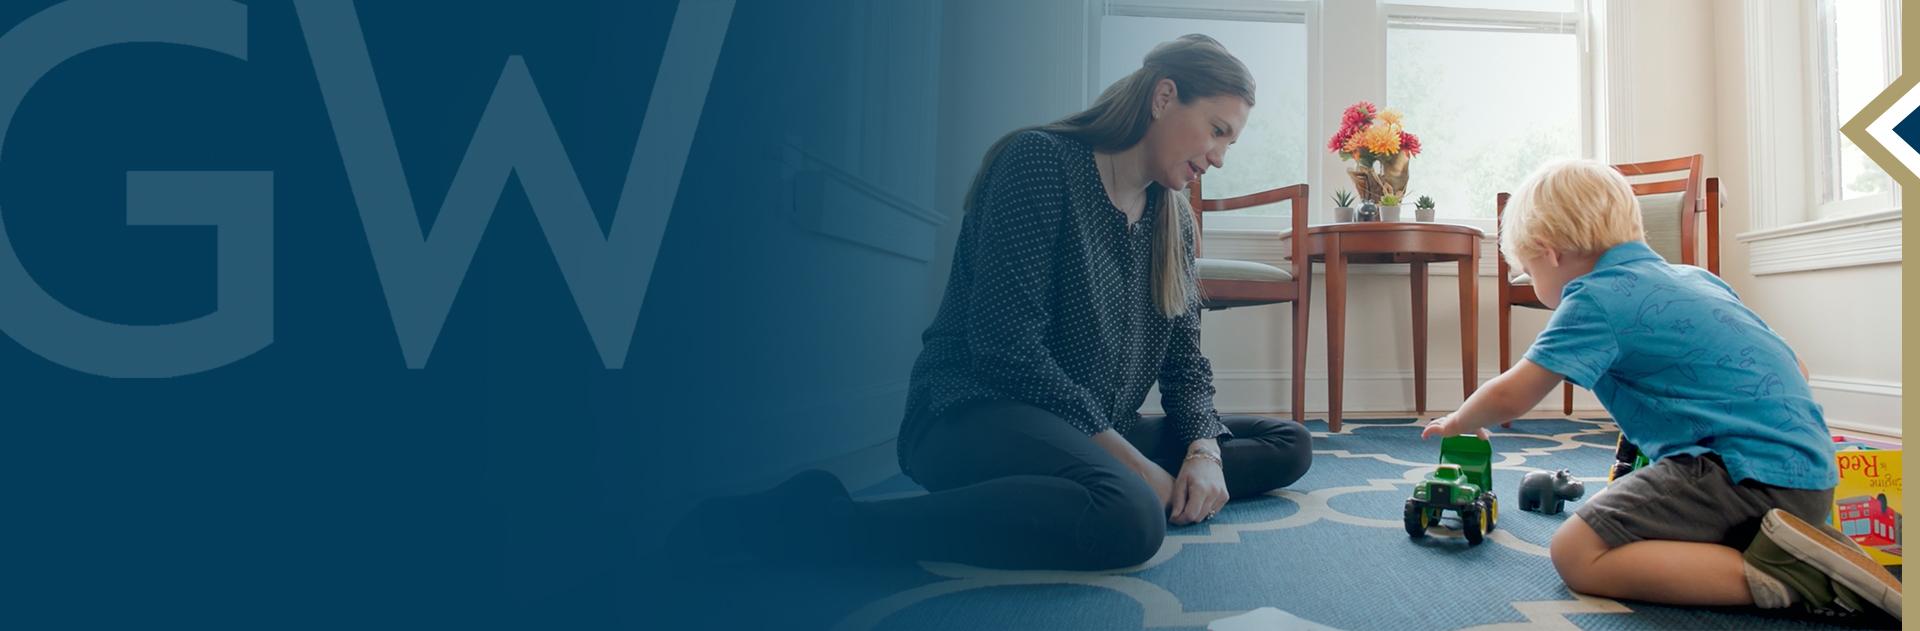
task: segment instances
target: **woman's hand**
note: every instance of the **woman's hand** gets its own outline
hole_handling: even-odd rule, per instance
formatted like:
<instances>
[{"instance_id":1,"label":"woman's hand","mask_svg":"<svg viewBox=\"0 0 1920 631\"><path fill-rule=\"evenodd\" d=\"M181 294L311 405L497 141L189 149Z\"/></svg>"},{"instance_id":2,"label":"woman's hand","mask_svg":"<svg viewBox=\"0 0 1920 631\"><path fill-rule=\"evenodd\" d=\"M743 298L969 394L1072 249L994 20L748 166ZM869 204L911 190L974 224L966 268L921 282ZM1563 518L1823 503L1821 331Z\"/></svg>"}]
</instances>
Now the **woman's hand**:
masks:
<instances>
[{"instance_id":1,"label":"woman's hand","mask_svg":"<svg viewBox=\"0 0 1920 631\"><path fill-rule=\"evenodd\" d=\"M1176 482L1173 476L1156 464L1148 461L1136 470L1145 480L1155 493L1164 509L1169 506L1173 498Z\"/></svg>"},{"instance_id":2,"label":"woman's hand","mask_svg":"<svg viewBox=\"0 0 1920 631\"><path fill-rule=\"evenodd\" d=\"M1229 499L1217 445L1213 440L1198 441L1190 448L1188 457L1182 464L1178 478L1173 482L1169 521L1177 525L1187 525L1210 519Z\"/></svg>"},{"instance_id":3,"label":"woman's hand","mask_svg":"<svg viewBox=\"0 0 1920 631\"><path fill-rule=\"evenodd\" d=\"M1170 505L1174 492L1175 480L1167 471L1141 453L1114 430L1108 429L1092 436L1092 441L1146 481L1164 508Z\"/></svg>"}]
</instances>

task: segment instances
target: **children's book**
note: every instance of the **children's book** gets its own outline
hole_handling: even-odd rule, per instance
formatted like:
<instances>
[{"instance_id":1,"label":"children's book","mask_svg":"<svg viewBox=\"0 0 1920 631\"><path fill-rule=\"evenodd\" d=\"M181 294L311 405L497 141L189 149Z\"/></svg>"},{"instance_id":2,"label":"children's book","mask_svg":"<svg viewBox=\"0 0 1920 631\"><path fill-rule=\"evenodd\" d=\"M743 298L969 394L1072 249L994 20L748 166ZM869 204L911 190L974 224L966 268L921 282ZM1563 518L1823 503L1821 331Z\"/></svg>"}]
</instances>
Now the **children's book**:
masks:
<instances>
[{"instance_id":1,"label":"children's book","mask_svg":"<svg viewBox=\"0 0 1920 631\"><path fill-rule=\"evenodd\" d=\"M1884 566L1901 566L1901 538L1902 516L1900 512L1902 484L1901 451L1899 446L1836 436L1835 445L1840 480L1835 490L1835 505L1831 517L1834 527L1863 547Z\"/></svg>"}]
</instances>

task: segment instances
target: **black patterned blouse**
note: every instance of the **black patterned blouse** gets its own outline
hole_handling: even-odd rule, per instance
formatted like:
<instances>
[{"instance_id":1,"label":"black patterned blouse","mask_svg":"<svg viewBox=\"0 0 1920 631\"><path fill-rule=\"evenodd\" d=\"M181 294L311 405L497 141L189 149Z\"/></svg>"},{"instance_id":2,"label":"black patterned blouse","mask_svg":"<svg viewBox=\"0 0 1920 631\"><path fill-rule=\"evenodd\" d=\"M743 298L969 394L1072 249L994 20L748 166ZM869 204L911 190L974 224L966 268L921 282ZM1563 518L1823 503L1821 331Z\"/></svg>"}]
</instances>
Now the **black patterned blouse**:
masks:
<instances>
[{"instance_id":1,"label":"black patterned blouse","mask_svg":"<svg viewBox=\"0 0 1920 631\"><path fill-rule=\"evenodd\" d=\"M912 373L907 412L899 441L903 461L928 422L959 405L980 400L1015 400L1048 410L1090 435L1110 428L1124 433L1139 418L1138 410L1156 379L1160 381L1163 405L1181 442L1228 435L1214 408L1210 362L1200 353L1200 310L1197 290L1184 315L1168 320L1154 304L1152 285L1152 244L1162 188L1153 184L1141 219L1131 226L1105 193L1088 144L1039 130L1016 134L993 163L974 207L964 218L947 291L935 319L923 335L924 346ZM1193 235L1191 218L1182 214L1187 233L1188 283L1192 282Z\"/></svg>"}]
</instances>

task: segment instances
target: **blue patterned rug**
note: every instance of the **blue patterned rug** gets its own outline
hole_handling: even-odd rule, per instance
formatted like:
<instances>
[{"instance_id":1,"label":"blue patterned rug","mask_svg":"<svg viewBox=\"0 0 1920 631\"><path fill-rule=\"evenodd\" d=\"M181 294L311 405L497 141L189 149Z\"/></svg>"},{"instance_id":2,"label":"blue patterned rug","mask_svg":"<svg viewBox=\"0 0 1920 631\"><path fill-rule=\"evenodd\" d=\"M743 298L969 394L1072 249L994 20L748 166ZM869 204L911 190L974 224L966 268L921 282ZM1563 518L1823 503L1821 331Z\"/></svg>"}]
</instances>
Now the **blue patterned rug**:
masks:
<instances>
[{"instance_id":1,"label":"blue patterned rug","mask_svg":"<svg viewBox=\"0 0 1920 631\"><path fill-rule=\"evenodd\" d=\"M1603 486L1617 431L1609 421L1565 418L1525 420L1495 431L1495 487L1503 501L1496 530L1478 547L1438 529L1423 541L1406 536L1399 516L1412 487L1438 460L1438 440L1421 441L1415 419L1350 419L1340 434L1330 436L1321 420L1308 423L1316 436L1314 468L1292 488L1229 503L1209 524L1171 528L1161 551L1142 566L1109 572L1008 572L929 562L916 568L734 572L722 579L745 607L708 609L712 626L775 624L784 628L881 629L1196 629L1253 611L1290 628L1375 629L1716 629L1825 628L1818 621L1772 616L1749 609L1680 608L1575 596L1555 574L1545 549L1553 533L1570 512L1549 516L1518 510L1517 486L1525 472L1566 468L1587 483L1589 496ZM903 477L857 492L863 498L897 497L921 492Z\"/></svg>"}]
</instances>

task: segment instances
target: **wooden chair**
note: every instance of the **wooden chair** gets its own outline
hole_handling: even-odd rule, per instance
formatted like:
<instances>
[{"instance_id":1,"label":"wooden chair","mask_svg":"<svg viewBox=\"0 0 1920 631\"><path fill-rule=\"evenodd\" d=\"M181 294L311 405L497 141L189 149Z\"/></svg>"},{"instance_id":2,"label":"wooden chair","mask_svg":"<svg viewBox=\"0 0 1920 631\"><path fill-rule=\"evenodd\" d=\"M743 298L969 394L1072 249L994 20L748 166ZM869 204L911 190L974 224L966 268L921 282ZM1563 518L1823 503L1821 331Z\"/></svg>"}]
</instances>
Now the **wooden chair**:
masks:
<instances>
[{"instance_id":1,"label":"wooden chair","mask_svg":"<svg viewBox=\"0 0 1920 631\"><path fill-rule=\"evenodd\" d=\"M1648 245L1668 261L1697 266L1698 226L1705 218L1706 270L1719 275L1719 210L1722 203L1718 178L1705 178L1702 200L1702 155L1696 155L1657 161L1613 165L1615 169L1630 178L1652 176L1631 185L1641 210ZM1499 361L1502 373L1510 367L1511 311L1513 307L1550 309L1540 301L1526 274L1513 278L1505 256L1497 256ZM1563 412L1569 416L1573 411L1573 385L1564 384ZM1503 217L1510 194L1502 192L1496 198L1496 217Z\"/></svg>"},{"instance_id":2,"label":"wooden chair","mask_svg":"<svg viewBox=\"0 0 1920 631\"><path fill-rule=\"evenodd\" d=\"M1187 188L1197 229L1203 228L1204 213L1237 210L1286 202L1291 204L1291 229L1281 237L1290 243L1290 261L1284 268L1251 261L1205 258L1199 233L1195 235L1196 272L1204 308L1212 310L1292 302L1292 344L1291 413L1294 421L1304 423L1305 380L1310 272L1305 243L1308 214L1309 187L1304 183L1225 199L1204 199L1197 179Z\"/></svg>"}]
</instances>

